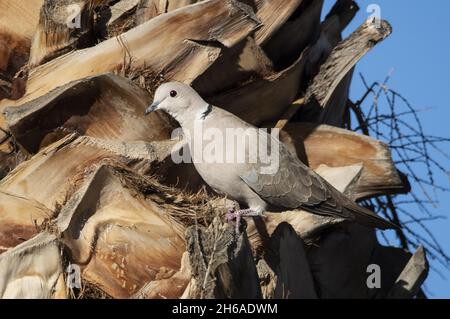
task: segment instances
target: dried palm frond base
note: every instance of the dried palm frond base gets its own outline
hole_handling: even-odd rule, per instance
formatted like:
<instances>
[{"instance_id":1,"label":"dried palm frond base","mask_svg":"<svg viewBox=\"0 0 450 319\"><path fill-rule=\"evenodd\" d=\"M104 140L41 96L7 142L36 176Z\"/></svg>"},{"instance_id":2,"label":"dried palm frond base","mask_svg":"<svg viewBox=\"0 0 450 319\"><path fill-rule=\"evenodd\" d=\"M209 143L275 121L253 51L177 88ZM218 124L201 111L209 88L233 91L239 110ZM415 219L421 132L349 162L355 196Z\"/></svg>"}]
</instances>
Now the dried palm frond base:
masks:
<instances>
[{"instance_id":1,"label":"dried palm frond base","mask_svg":"<svg viewBox=\"0 0 450 319\"><path fill-rule=\"evenodd\" d=\"M318 216L301 211L267 214L265 219L248 220L247 230L236 234L234 226L223 223L223 214L235 204L223 198L213 198L206 192L190 194L162 184L152 177L142 175L129 168L147 163L147 171L151 172L159 160L164 160L171 148L164 147L164 142L156 142L139 149L139 142L128 145L72 135L44 149L28 161L21 164L0 183L0 190L5 198L0 212L3 223L0 227L0 245L12 247L0 257L0 262L15 268L21 259L23 248L48 235L64 255L64 263L60 252L48 259L61 269L69 263L80 266L82 280L89 283L91 290L116 298L234 297L253 298L262 296L256 265L263 258L274 273L278 284L272 284L274 291L263 290L269 296L295 298L309 296L327 297L341 283L326 277L325 267L335 267L336 263L325 252L325 246L338 244L347 257L342 259L342 268L336 268L342 278L356 274L346 270L351 263L361 275L348 292L349 297L357 293L373 296L361 283L365 266L375 258L373 252L377 250L379 258L400 258L396 265L405 265L409 256L399 251L385 251L376 241L374 232L360 226L343 224L341 220ZM1 296L19 296L28 280L22 277L32 269L47 288L55 279L33 269L41 262L35 259L21 267L34 267L24 271L1 276L0 283L7 287ZM350 192L360 176L361 166L354 166L344 170L322 167L318 171L341 191ZM28 240L25 244L8 243L10 230L7 225L25 225L28 219L37 221L28 225L31 232L23 235ZM78 158L77 164L56 172L52 169L58 162L76 154ZM389 268L393 272L383 291L378 293L386 295L402 269ZM40 291L39 296L60 297L60 292ZM311 276L327 289L323 291L311 285ZM304 291L297 281L310 278ZM297 273L296 263L302 266L302 273ZM84 296L81 292L75 292L69 296ZM30 258L39 258L38 254L32 253ZM322 265L320 269L315 268L316 262ZM291 258L282 257L289 252ZM359 256L357 262L351 256ZM51 177L52 183L45 183ZM284 239L289 232L290 239ZM45 247L40 244L31 247ZM292 250L291 245L298 247Z\"/></svg>"}]
</instances>

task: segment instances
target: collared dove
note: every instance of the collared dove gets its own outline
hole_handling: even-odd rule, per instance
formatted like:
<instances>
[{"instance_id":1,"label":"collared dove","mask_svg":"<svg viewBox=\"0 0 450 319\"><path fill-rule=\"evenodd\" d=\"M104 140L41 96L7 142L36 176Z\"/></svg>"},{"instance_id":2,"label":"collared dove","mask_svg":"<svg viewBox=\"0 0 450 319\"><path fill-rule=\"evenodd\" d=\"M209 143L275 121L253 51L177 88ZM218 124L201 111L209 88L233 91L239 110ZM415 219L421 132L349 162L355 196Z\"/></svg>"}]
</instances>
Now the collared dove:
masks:
<instances>
[{"instance_id":1,"label":"collared dove","mask_svg":"<svg viewBox=\"0 0 450 319\"><path fill-rule=\"evenodd\" d=\"M187 136L193 162L198 172L207 184L215 191L248 206L248 209L229 212L228 217L232 216L239 223L241 216L259 216L269 208L290 209L300 208L311 213L328 216L333 216L360 223L367 226L383 229L395 228L396 226L367 209L358 205L337 190L307 166L281 142L271 134L257 129L229 112L205 102L195 90L186 84L176 82L164 83L156 90L153 104L146 109L145 115L157 110L163 110L179 122L185 136ZM235 149L235 143L226 138L229 131L257 131L258 141L266 141L270 150L275 152L277 165L270 171L267 164L258 156L251 155L250 148L255 145L247 138L243 147ZM207 147L211 148L211 142L216 146L215 152L205 152ZM200 143L195 136L199 127L202 135ZM236 151L236 156L228 157L226 153ZM223 160L218 157L223 150Z\"/></svg>"}]
</instances>

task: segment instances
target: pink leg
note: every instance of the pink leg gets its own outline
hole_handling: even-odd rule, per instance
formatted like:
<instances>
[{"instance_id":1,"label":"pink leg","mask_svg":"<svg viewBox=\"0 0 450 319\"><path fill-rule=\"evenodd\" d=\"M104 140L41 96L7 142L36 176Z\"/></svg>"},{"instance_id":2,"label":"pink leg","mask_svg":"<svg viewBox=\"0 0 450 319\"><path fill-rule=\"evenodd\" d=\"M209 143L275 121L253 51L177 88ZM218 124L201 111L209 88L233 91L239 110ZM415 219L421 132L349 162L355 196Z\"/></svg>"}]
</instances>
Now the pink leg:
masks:
<instances>
[{"instance_id":1,"label":"pink leg","mask_svg":"<svg viewBox=\"0 0 450 319\"><path fill-rule=\"evenodd\" d=\"M245 209L241 210L236 210L238 211L230 210L228 211L225 217L226 221L229 223L234 220L236 221L236 231L238 231L240 226L240 222L242 217L249 217L260 216L260 214L255 211L251 209Z\"/></svg>"}]
</instances>

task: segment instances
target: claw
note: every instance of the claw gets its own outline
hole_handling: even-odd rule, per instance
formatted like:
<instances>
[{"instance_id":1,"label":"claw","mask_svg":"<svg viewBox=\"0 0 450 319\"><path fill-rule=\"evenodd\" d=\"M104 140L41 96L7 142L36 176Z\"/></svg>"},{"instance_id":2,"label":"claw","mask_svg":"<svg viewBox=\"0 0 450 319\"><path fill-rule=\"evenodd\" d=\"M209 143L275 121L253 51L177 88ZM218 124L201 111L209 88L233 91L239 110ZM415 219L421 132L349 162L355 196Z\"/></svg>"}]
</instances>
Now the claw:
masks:
<instances>
[{"instance_id":1,"label":"claw","mask_svg":"<svg viewBox=\"0 0 450 319\"><path fill-rule=\"evenodd\" d=\"M225 216L225 220L228 224L229 223L233 220L235 219L235 214L234 210L228 210L228 211Z\"/></svg>"},{"instance_id":2,"label":"claw","mask_svg":"<svg viewBox=\"0 0 450 319\"><path fill-rule=\"evenodd\" d=\"M244 217L253 217L260 216L262 215L250 209L245 209L243 210L238 210L236 211L232 210L228 210L227 214L225 215L225 219L227 223L229 223L234 220L236 221L236 232L238 232L240 227L240 222L243 216Z\"/></svg>"}]
</instances>

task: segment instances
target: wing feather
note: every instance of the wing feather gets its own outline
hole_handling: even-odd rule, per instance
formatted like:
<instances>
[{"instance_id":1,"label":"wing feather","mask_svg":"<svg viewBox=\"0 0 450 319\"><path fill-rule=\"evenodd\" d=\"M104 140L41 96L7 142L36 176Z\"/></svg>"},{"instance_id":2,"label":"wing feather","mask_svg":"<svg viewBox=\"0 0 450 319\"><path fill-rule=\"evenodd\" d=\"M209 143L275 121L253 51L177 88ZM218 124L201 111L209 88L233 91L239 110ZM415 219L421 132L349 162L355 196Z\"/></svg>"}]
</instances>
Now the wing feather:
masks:
<instances>
[{"instance_id":1,"label":"wing feather","mask_svg":"<svg viewBox=\"0 0 450 319\"><path fill-rule=\"evenodd\" d=\"M271 140L267 143L269 152L274 148L276 142L279 152L279 167L273 174L262 174L262 168L269 165L258 162L250 164L249 172L240 175L241 179L264 200L269 203L276 206L292 209L297 208L302 208L313 213L344 218L344 219L355 220L367 225L384 229L396 227L392 223L388 222L369 210L362 207L353 202L344 195L338 191L321 177L299 160L296 155L291 153L287 147L277 139L263 131L258 134L266 134L261 138Z\"/></svg>"}]
</instances>

